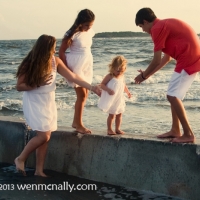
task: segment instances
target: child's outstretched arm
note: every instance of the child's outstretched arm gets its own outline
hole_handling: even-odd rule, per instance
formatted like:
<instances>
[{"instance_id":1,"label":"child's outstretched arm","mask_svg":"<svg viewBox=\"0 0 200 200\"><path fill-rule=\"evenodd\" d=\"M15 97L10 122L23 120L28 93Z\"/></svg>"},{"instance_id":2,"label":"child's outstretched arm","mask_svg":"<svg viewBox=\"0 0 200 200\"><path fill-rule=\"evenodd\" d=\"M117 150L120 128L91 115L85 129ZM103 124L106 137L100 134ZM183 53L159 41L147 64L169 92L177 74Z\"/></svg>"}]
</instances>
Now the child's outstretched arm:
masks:
<instances>
[{"instance_id":1,"label":"child's outstretched arm","mask_svg":"<svg viewBox=\"0 0 200 200\"><path fill-rule=\"evenodd\" d=\"M126 84L125 85L124 91L126 92L126 93L128 97L128 98L132 98L130 97L132 96Z\"/></svg>"},{"instance_id":2,"label":"child's outstretched arm","mask_svg":"<svg viewBox=\"0 0 200 200\"><path fill-rule=\"evenodd\" d=\"M64 77L68 80L72 82L74 82L79 85L87 89L92 91L98 95L99 97L101 93L101 91L98 85L94 86L93 86L85 81L80 77L68 69L65 65L60 58L56 57L55 56L57 65L57 71L60 75Z\"/></svg>"},{"instance_id":3,"label":"child's outstretched arm","mask_svg":"<svg viewBox=\"0 0 200 200\"><path fill-rule=\"evenodd\" d=\"M105 76L101 83L101 87L103 90L108 92L110 96L111 95L114 95L114 91L106 86L108 82L112 79L112 76L109 74Z\"/></svg>"}]
</instances>

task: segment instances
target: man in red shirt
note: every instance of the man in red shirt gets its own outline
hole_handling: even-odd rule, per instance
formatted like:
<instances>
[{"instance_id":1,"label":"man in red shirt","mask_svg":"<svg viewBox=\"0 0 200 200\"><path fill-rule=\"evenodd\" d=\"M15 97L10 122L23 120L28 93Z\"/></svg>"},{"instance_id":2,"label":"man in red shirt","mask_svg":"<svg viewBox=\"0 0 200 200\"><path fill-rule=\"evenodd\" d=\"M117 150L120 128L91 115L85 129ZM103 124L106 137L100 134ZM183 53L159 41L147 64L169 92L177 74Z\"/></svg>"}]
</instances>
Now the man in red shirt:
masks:
<instances>
[{"instance_id":1,"label":"man in red shirt","mask_svg":"<svg viewBox=\"0 0 200 200\"><path fill-rule=\"evenodd\" d=\"M163 134L156 136L159 138L174 138L170 141L180 143L187 143L195 141L195 137L189 124L184 107L182 101L187 91L193 82L198 71L200 71L200 41L196 33L189 25L182 21L177 19L167 19L161 20L157 18L153 11L149 8L142 8L137 12L135 22L137 26L141 27L143 31L148 33L151 35L154 45L154 54L153 58L151 62L145 71L139 70L140 74L135 78L135 83L139 84L148 78L156 72L167 64L172 58L176 60L176 65L173 74L169 83L167 94L167 98L171 105L172 119L172 127L170 131ZM179 122L181 123L183 130L183 135L180 131ZM162 58L162 53L165 55Z\"/></svg>"}]
</instances>

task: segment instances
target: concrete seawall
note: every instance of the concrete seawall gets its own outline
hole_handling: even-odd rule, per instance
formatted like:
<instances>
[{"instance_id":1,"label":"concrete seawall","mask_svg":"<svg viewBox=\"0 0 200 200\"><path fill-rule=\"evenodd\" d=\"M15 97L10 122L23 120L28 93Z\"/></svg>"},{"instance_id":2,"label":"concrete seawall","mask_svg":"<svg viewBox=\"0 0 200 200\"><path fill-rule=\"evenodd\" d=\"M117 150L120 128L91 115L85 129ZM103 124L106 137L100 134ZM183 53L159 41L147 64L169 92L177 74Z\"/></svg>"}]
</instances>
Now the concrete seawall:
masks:
<instances>
[{"instance_id":1,"label":"concrete seawall","mask_svg":"<svg viewBox=\"0 0 200 200\"><path fill-rule=\"evenodd\" d=\"M86 135L76 134L71 128L59 127L58 131L52 133L51 139L49 143L47 157L45 163L45 169L49 169L92 180L122 186L131 187L140 190L152 191L158 193L180 197L189 200L199 200L200 194L200 142L198 139L195 144L173 144L166 141L162 141L149 137L128 135L120 136L108 136L104 133L100 132L96 132L91 135ZM36 133L27 130L23 122L17 121L13 118L0 117L0 162L13 163L14 158L20 154L23 149L25 144ZM35 167L35 158L33 153L29 158L27 162L27 167Z\"/></svg>"}]
</instances>

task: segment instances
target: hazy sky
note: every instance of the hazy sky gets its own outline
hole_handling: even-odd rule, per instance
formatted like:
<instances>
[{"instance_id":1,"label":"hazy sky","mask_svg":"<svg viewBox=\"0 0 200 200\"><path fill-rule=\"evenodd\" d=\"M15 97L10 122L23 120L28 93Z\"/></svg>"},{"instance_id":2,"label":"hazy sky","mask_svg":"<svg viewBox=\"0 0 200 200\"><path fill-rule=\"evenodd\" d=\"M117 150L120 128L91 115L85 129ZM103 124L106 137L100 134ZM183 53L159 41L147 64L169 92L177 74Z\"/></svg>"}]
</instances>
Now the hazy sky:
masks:
<instances>
[{"instance_id":1,"label":"hazy sky","mask_svg":"<svg viewBox=\"0 0 200 200\"><path fill-rule=\"evenodd\" d=\"M130 31L139 32L142 30L135 25L135 14L140 8L147 7L151 7L159 19L170 18L178 18L183 20L191 25L197 33L200 33L200 5L199 0L190 0L185 1L181 0L53 0L0 0L0 40L19 39L36 39L42 34L47 34L55 36L57 38L62 38L63 34L71 27L79 11L86 8L90 9L94 12L96 19L93 28L96 33L102 32L123 31Z\"/></svg>"}]
</instances>

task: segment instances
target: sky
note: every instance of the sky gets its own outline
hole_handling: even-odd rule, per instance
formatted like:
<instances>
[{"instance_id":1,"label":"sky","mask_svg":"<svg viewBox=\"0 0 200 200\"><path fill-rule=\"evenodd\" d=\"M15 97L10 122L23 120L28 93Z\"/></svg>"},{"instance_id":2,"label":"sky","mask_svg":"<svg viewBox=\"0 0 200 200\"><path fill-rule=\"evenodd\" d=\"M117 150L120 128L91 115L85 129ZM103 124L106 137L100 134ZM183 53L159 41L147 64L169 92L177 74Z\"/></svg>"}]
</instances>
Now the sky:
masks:
<instances>
[{"instance_id":1,"label":"sky","mask_svg":"<svg viewBox=\"0 0 200 200\"><path fill-rule=\"evenodd\" d=\"M146 7L150 7L159 19L170 18L178 18L190 24L194 29L196 33L200 33L200 5L199 0L192 0L188 1L178 0L0 0L0 40L29 39L37 39L41 34L46 34L54 36L58 39L62 38L64 34L72 25L79 11L83 9L87 8L93 11L95 15L95 20L93 28L96 33L105 32L115 32L126 31L141 32L142 30L135 25L135 15L139 9Z\"/></svg>"}]
</instances>

